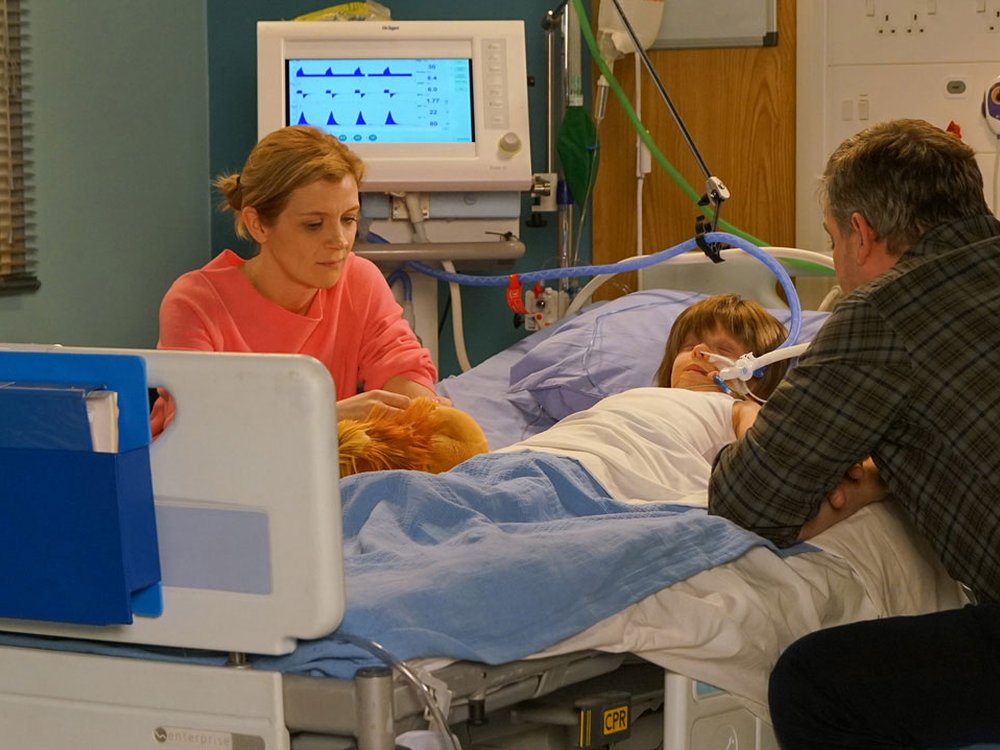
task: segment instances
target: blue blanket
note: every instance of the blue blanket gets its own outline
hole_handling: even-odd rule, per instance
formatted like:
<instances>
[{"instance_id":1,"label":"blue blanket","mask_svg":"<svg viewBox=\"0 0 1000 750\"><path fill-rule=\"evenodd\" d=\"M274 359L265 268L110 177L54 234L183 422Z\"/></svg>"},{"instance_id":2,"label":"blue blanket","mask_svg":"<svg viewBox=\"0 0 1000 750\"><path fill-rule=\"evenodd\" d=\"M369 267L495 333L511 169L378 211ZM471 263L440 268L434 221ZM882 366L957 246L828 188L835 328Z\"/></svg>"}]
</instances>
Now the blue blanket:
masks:
<instances>
[{"instance_id":1,"label":"blue blanket","mask_svg":"<svg viewBox=\"0 0 1000 750\"><path fill-rule=\"evenodd\" d=\"M439 656L497 664L522 658L586 628L662 588L708 568L728 562L765 540L703 510L671 505L637 506L616 501L574 460L541 454L522 453L481 455L440 476L400 471L357 475L341 481L346 546L347 610L339 633L376 641L397 658ZM258 668L348 678L358 667L377 663L376 658L334 636L304 643L290 656L255 658Z\"/></svg>"},{"instance_id":2,"label":"blue blanket","mask_svg":"<svg viewBox=\"0 0 1000 750\"><path fill-rule=\"evenodd\" d=\"M255 668L350 679L359 667L383 663L367 651L343 639L375 641L396 658L445 657L499 664L523 658L583 630L660 589L703 570L729 562L765 540L703 510L666 504L632 505L616 501L575 460L537 453L481 455L442 475L397 471L356 475L341 481L344 526L347 608L341 628L327 638L302 642L292 655L253 657ZM138 646L0 633L0 643L199 664L221 664L223 654Z\"/></svg>"}]
</instances>

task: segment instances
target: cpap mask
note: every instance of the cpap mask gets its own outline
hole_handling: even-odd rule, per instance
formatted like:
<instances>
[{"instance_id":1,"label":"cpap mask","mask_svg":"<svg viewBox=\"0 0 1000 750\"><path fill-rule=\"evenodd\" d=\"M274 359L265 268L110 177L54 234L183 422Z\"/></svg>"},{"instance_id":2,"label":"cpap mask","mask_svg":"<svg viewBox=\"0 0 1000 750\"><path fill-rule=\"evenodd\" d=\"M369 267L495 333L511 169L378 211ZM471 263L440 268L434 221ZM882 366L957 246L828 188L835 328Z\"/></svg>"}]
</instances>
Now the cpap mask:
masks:
<instances>
[{"instance_id":1,"label":"cpap mask","mask_svg":"<svg viewBox=\"0 0 1000 750\"><path fill-rule=\"evenodd\" d=\"M721 391L730 395L744 397L749 396L758 400L750 391L745 382L755 377L760 377L764 367L777 362L800 356L809 346L809 342L773 350L758 357L751 352L744 354L734 360L724 355L705 351L702 356L720 369L712 378ZM735 381L731 388L727 381Z\"/></svg>"}]
</instances>

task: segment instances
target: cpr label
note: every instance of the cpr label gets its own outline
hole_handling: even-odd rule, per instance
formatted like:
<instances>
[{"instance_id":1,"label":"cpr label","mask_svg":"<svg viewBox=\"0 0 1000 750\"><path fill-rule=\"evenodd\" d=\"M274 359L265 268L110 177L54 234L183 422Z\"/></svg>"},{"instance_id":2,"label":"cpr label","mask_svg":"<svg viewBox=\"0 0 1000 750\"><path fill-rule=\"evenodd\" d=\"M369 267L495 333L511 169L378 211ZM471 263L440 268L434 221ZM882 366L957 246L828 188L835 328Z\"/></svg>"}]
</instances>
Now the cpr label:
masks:
<instances>
[{"instance_id":1,"label":"cpr label","mask_svg":"<svg viewBox=\"0 0 1000 750\"><path fill-rule=\"evenodd\" d=\"M623 705L604 710L603 716L603 732L605 736L627 730L628 728L628 705Z\"/></svg>"}]
</instances>

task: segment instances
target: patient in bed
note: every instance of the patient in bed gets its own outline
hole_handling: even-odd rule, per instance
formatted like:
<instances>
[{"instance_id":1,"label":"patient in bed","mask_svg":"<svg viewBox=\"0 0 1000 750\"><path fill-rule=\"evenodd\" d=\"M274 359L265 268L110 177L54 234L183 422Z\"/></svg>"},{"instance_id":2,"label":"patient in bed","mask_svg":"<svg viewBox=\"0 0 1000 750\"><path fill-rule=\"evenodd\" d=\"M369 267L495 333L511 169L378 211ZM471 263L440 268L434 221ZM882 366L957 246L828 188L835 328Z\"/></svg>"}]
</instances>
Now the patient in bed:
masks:
<instances>
[{"instance_id":1,"label":"patient in bed","mask_svg":"<svg viewBox=\"0 0 1000 750\"><path fill-rule=\"evenodd\" d=\"M841 525L836 553L778 555L761 548L765 539L704 511L712 462L720 446L735 439L739 413L754 406L718 390L706 351L763 353L782 342L785 331L755 304L726 296L710 298L683 312L670 332L660 386L643 387L614 395L513 446L469 459L442 475L416 471L370 472L347 477L340 482L348 605L341 631L372 636L399 658L435 656L494 663L521 659L595 626L595 630L564 647L569 650L600 648L644 654L662 648L662 665L746 697L764 712L766 677L780 649L799 635L824 625L939 606L933 572L910 552L904 530L892 528L886 513L869 523ZM609 623L606 619L674 584L683 584L671 594ZM779 376L773 375L754 389L763 398ZM870 551L886 549L886 566ZM353 675L357 662L342 667Z\"/></svg>"},{"instance_id":2,"label":"patient in bed","mask_svg":"<svg viewBox=\"0 0 1000 750\"><path fill-rule=\"evenodd\" d=\"M737 399L721 390L714 379L719 369L706 354L720 354L732 360L747 352L762 354L781 344L787 336L784 326L760 305L731 293L707 297L685 309L674 322L654 381L657 388L637 389L605 399L590 409L571 415L539 435L509 447L505 452L530 449L578 458L593 472L595 461L601 464L600 476L621 475L627 454L649 456L649 467L661 467L665 451L670 455L669 466L651 470L648 498L663 499L664 491L678 490L687 503L706 488L708 466L722 446L735 440L754 421L758 408L757 401ZM341 477L368 470L411 469L439 473L487 449L485 437L472 418L457 410L417 401L402 413L374 413L364 420L340 420L338 433ZM746 384L757 399L767 399L786 371L782 361Z\"/></svg>"},{"instance_id":3,"label":"patient in bed","mask_svg":"<svg viewBox=\"0 0 1000 750\"><path fill-rule=\"evenodd\" d=\"M739 399L721 391L714 378L719 369L705 355L713 352L733 359L749 351L760 355L779 346L788 335L783 325L759 304L729 293L704 298L681 313L672 326L653 387L634 389L608 397L589 409L568 416L545 431L496 452L507 453L526 451L550 453L578 460L613 495L639 501L667 501L704 507L712 461L723 446L735 441L754 421L760 405L753 399ZM777 363L747 385L758 399L766 399L784 376L784 363Z\"/></svg>"}]
</instances>

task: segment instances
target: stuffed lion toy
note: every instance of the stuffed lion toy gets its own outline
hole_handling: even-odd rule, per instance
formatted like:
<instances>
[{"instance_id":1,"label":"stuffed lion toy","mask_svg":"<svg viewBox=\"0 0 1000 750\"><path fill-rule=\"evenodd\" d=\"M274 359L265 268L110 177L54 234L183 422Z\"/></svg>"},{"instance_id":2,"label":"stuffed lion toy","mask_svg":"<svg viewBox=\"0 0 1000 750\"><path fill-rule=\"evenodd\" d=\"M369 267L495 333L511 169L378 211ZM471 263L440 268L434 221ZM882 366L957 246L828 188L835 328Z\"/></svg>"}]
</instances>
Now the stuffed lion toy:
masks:
<instances>
[{"instance_id":1,"label":"stuffed lion toy","mask_svg":"<svg viewBox=\"0 0 1000 750\"><path fill-rule=\"evenodd\" d=\"M442 405L430 398L415 398L404 410L394 410L381 405L374 406L365 419L343 419L338 421L339 470L342 477L362 472L391 469L407 469L435 473L443 472L471 457L489 450L483 431L471 416L456 408Z\"/></svg>"}]
</instances>

